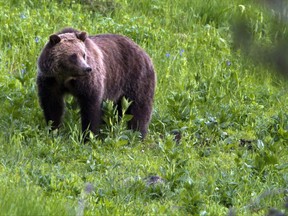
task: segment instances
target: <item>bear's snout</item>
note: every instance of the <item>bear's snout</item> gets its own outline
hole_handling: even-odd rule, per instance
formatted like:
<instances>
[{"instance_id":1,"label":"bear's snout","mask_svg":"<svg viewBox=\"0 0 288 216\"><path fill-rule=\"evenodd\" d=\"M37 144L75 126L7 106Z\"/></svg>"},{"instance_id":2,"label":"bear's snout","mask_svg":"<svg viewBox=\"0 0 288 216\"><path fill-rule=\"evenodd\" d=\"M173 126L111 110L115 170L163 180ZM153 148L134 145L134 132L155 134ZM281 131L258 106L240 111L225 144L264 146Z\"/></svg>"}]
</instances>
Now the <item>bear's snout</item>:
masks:
<instances>
[{"instance_id":1,"label":"bear's snout","mask_svg":"<svg viewBox=\"0 0 288 216\"><path fill-rule=\"evenodd\" d=\"M91 67L87 67L83 70L86 72L91 72L92 70L92 68Z\"/></svg>"}]
</instances>

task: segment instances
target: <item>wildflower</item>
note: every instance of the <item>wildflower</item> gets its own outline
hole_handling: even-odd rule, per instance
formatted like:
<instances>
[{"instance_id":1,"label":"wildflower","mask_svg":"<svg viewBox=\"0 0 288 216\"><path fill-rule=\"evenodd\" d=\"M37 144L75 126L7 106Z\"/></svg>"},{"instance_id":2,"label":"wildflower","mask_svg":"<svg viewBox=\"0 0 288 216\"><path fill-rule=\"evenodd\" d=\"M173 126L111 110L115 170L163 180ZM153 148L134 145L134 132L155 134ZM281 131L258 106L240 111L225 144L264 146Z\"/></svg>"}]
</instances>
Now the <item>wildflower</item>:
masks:
<instances>
[{"instance_id":1,"label":"wildflower","mask_svg":"<svg viewBox=\"0 0 288 216\"><path fill-rule=\"evenodd\" d=\"M146 186L155 185L158 183L164 183L164 179L163 179L159 176L155 175L157 176L150 176L145 179L146 181Z\"/></svg>"},{"instance_id":2,"label":"wildflower","mask_svg":"<svg viewBox=\"0 0 288 216\"><path fill-rule=\"evenodd\" d=\"M226 61L226 65L229 66L231 66L231 62L230 61Z\"/></svg>"},{"instance_id":3,"label":"wildflower","mask_svg":"<svg viewBox=\"0 0 288 216\"><path fill-rule=\"evenodd\" d=\"M25 64L21 64L22 68L20 71L20 72L22 76L26 73L26 69Z\"/></svg>"},{"instance_id":4,"label":"wildflower","mask_svg":"<svg viewBox=\"0 0 288 216\"><path fill-rule=\"evenodd\" d=\"M22 69L20 70L22 71L20 71L23 76L26 72L26 68Z\"/></svg>"},{"instance_id":5,"label":"wildflower","mask_svg":"<svg viewBox=\"0 0 288 216\"><path fill-rule=\"evenodd\" d=\"M40 39L37 35L35 38L35 42L37 43L41 40Z\"/></svg>"},{"instance_id":6,"label":"wildflower","mask_svg":"<svg viewBox=\"0 0 288 216\"><path fill-rule=\"evenodd\" d=\"M23 13L21 13L20 16L21 19L25 19L26 17L27 16Z\"/></svg>"},{"instance_id":7,"label":"wildflower","mask_svg":"<svg viewBox=\"0 0 288 216\"><path fill-rule=\"evenodd\" d=\"M184 52L184 49L181 49L180 52L180 56L182 56Z\"/></svg>"},{"instance_id":8,"label":"wildflower","mask_svg":"<svg viewBox=\"0 0 288 216\"><path fill-rule=\"evenodd\" d=\"M86 194L89 194L94 191L94 187L91 183L87 183L85 186L85 190Z\"/></svg>"},{"instance_id":9,"label":"wildflower","mask_svg":"<svg viewBox=\"0 0 288 216\"><path fill-rule=\"evenodd\" d=\"M169 58L170 57L170 53L166 53L166 57Z\"/></svg>"}]
</instances>

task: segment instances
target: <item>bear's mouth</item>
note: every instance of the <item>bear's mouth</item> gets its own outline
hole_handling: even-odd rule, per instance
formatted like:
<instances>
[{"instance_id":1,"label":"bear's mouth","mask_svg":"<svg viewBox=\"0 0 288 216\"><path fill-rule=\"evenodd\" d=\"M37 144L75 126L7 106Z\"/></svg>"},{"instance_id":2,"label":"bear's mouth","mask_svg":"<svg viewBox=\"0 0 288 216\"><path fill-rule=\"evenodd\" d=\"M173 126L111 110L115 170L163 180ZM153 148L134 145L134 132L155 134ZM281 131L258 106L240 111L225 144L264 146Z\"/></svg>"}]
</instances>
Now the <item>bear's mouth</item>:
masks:
<instances>
[{"instance_id":1,"label":"bear's mouth","mask_svg":"<svg viewBox=\"0 0 288 216\"><path fill-rule=\"evenodd\" d=\"M77 73L79 74L74 74L68 77L67 79L72 78L76 78L88 76L90 74L85 73L81 74Z\"/></svg>"},{"instance_id":2,"label":"bear's mouth","mask_svg":"<svg viewBox=\"0 0 288 216\"><path fill-rule=\"evenodd\" d=\"M72 77L81 77L88 76L88 74L78 74L71 76Z\"/></svg>"},{"instance_id":3,"label":"bear's mouth","mask_svg":"<svg viewBox=\"0 0 288 216\"><path fill-rule=\"evenodd\" d=\"M70 81L74 80L78 80L80 78L88 76L87 74L80 74L82 75L78 74L77 75L73 75L68 77L64 79L64 83L70 82Z\"/></svg>"},{"instance_id":4,"label":"bear's mouth","mask_svg":"<svg viewBox=\"0 0 288 216\"><path fill-rule=\"evenodd\" d=\"M64 81L64 85L65 87L69 87L73 86L73 83L76 83L74 82L78 80L82 77L86 75L79 75L77 76L71 76L65 79Z\"/></svg>"}]
</instances>

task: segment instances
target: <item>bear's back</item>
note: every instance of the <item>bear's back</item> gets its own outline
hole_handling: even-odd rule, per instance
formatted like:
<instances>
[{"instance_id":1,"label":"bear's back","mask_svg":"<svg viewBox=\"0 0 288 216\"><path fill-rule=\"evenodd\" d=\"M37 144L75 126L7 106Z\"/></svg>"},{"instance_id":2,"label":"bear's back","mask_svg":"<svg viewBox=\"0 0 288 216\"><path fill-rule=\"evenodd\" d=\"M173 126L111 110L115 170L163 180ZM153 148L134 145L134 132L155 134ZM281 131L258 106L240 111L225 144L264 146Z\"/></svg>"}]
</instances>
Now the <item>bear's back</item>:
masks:
<instances>
[{"instance_id":1,"label":"bear's back","mask_svg":"<svg viewBox=\"0 0 288 216\"><path fill-rule=\"evenodd\" d=\"M152 62L150 58L144 50L129 38L125 36L114 34L101 34L93 36L89 36L89 39L93 41L101 51L103 55L103 60L106 70L107 77L111 77L105 80L106 89L109 89L110 94L107 95L107 98L112 99L111 95L116 95L129 92L131 94L136 91L139 83L145 83L148 79L151 84L155 82L155 77L154 70Z\"/></svg>"},{"instance_id":2,"label":"bear's back","mask_svg":"<svg viewBox=\"0 0 288 216\"><path fill-rule=\"evenodd\" d=\"M150 58L146 52L137 44L132 40L126 36L115 34L99 34L94 36L88 36L97 46L101 50L104 55L104 59L105 58L109 59L104 62L108 63L110 61L115 61L115 64L112 63L111 65L117 65L121 67L126 73L130 71L134 72L141 71L141 67L145 65L145 67L149 65L153 68L152 62Z\"/></svg>"}]
</instances>

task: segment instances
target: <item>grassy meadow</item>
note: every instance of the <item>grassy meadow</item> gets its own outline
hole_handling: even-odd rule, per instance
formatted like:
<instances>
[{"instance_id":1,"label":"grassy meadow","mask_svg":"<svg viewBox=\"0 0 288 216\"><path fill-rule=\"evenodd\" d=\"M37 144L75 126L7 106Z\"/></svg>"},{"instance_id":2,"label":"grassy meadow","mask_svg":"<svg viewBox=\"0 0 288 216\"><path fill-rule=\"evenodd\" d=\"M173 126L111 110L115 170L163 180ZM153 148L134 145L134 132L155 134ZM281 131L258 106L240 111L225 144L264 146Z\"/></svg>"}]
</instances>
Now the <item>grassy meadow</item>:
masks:
<instances>
[{"instance_id":1,"label":"grassy meadow","mask_svg":"<svg viewBox=\"0 0 288 216\"><path fill-rule=\"evenodd\" d=\"M177 1L167 0L127 0L91 1L85 0L65 1L0 0L0 147L0 214L4 216L45 215L179 215L266 215L277 211L279 215L288 214L288 119L287 111L288 93L286 77L276 72L273 62L261 57L263 52L272 49L278 41L287 38L287 18L281 12L285 7L268 6L252 4L252 0L181 0ZM153 60L157 74L157 85L153 115L147 137L142 143L138 136L125 128L125 118L117 123L112 104L106 101L103 106L108 124L101 128L101 138L91 138L90 143L82 144L79 109L72 97L67 96L65 114L63 124L59 131L50 134L38 102L36 80L38 55L51 34L67 26L86 31L90 34L115 33L128 36L146 50ZM285 54L274 57L287 59Z\"/></svg>"}]
</instances>

